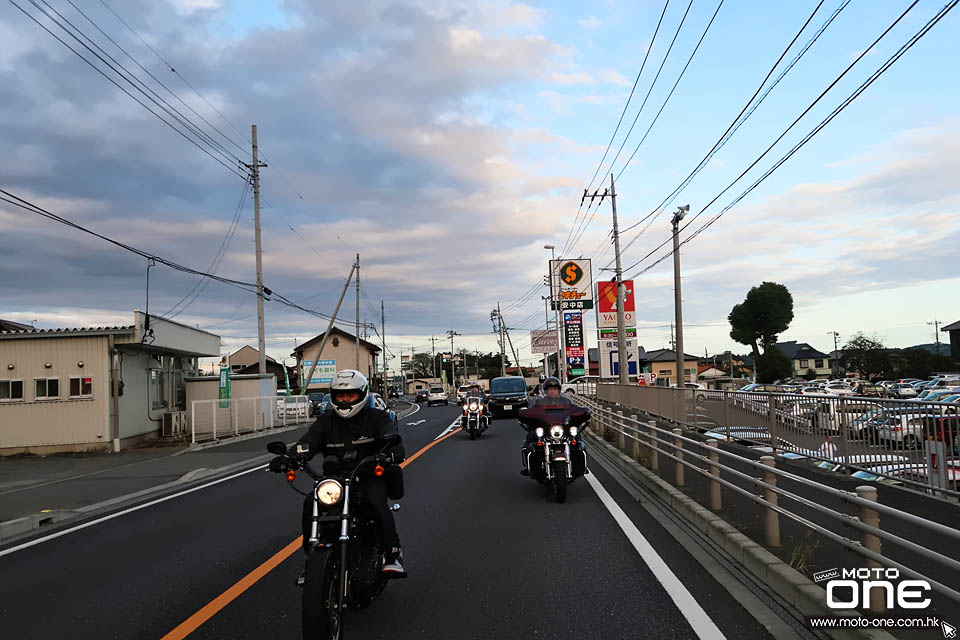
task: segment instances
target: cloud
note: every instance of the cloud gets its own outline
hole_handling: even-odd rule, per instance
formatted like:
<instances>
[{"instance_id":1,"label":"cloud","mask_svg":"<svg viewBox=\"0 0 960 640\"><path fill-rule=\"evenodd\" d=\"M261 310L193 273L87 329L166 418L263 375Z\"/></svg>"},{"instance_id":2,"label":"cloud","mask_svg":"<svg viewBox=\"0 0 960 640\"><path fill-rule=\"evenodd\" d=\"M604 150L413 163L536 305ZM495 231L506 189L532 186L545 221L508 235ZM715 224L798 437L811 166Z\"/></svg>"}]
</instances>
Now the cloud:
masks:
<instances>
[{"instance_id":1,"label":"cloud","mask_svg":"<svg viewBox=\"0 0 960 640\"><path fill-rule=\"evenodd\" d=\"M581 26L588 29L595 29L601 26L602 21L594 16L591 15L587 18L579 20L578 23Z\"/></svg>"}]
</instances>

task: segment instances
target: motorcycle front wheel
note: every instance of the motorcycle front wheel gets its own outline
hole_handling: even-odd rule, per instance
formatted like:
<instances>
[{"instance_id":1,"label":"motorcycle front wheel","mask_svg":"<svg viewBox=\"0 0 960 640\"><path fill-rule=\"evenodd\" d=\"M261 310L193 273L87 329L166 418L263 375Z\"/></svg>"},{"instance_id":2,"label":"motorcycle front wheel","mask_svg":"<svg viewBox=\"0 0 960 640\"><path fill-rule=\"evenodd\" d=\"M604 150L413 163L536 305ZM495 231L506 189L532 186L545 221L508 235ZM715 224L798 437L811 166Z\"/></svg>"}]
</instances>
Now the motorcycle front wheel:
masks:
<instances>
[{"instance_id":1,"label":"motorcycle front wheel","mask_svg":"<svg viewBox=\"0 0 960 640\"><path fill-rule=\"evenodd\" d=\"M339 585L339 570L334 561L335 552L329 548L317 551L308 558L305 574L305 580L302 591L302 627L304 640L342 640L342 613L338 607Z\"/></svg>"},{"instance_id":2,"label":"motorcycle front wheel","mask_svg":"<svg viewBox=\"0 0 960 640\"><path fill-rule=\"evenodd\" d=\"M558 462L553 464L553 480L554 498L557 503L562 503L566 500L568 479L567 474L567 464L564 462Z\"/></svg>"}]
</instances>

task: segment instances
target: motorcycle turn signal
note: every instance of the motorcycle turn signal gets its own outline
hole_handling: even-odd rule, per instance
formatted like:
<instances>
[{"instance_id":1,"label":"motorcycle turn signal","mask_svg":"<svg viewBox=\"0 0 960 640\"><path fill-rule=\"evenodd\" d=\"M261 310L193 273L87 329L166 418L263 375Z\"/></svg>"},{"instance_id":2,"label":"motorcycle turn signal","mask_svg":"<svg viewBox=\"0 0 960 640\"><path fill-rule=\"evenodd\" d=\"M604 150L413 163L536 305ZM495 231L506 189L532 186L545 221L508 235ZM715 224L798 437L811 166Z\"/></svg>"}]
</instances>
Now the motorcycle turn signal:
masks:
<instances>
[{"instance_id":1,"label":"motorcycle turn signal","mask_svg":"<svg viewBox=\"0 0 960 640\"><path fill-rule=\"evenodd\" d=\"M296 479L297 473L296 471L291 469L286 472L286 477L287 481L291 483Z\"/></svg>"},{"instance_id":2,"label":"motorcycle turn signal","mask_svg":"<svg viewBox=\"0 0 960 640\"><path fill-rule=\"evenodd\" d=\"M384 475L385 471L383 466L379 464L375 467L374 471L374 475L377 477L381 477Z\"/></svg>"}]
</instances>

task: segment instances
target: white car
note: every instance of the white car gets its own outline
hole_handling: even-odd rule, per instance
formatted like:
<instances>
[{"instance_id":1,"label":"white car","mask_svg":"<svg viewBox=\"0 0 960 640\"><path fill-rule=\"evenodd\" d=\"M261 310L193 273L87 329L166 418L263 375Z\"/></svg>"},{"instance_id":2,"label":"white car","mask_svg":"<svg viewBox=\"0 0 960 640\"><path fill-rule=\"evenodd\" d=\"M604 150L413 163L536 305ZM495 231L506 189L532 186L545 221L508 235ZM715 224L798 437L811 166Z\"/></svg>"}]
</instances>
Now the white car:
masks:
<instances>
[{"instance_id":1,"label":"white car","mask_svg":"<svg viewBox=\"0 0 960 640\"><path fill-rule=\"evenodd\" d=\"M835 395L854 395L853 389L845 384L828 384L824 390L825 393Z\"/></svg>"},{"instance_id":2,"label":"white car","mask_svg":"<svg viewBox=\"0 0 960 640\"><path fill-rule=\"evenodd\" d=\"M437 404L449 405L449 398L445 389L441 387L432 387L429 391L427 402L428 407Z\"/></svg>"},{"instance_id":3,"label":"white car","mask_svg":"<svg viewBox=\"0 0 960 640\"><path fill-rule=\"evenodd\" d=\"M573 379L561 386L561 393L566 394L595 395L597 390L597 385L599 380L599 376L582 376Z\"/></svg>"}]
</instances>

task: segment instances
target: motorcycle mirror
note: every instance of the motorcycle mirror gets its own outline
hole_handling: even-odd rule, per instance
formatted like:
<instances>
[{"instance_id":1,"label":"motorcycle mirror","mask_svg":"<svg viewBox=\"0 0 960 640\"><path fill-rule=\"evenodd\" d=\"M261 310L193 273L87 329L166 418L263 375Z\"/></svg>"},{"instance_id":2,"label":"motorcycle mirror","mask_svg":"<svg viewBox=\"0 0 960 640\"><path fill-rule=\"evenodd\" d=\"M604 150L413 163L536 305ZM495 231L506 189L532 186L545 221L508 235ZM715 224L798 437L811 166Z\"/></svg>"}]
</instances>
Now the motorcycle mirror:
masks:
<instances>
[{"instance_id":1,"label":"motorcycle mirror","mask_svg":"<svg viewBox=\"0 0 960 640\"><path fill-rule=\"evenodd\" d=\"M276 455L285 455L287 452L287 448L284 442L280 441L274 441L267 444L267 451Z\"/></svg>"},{"instance_id":2,"label":"motorcycle mirror","mask_svg":"<svg viewBox=\"0 0 960 640\"><path fill-rule=\"evenodd\" d=\"M401 437L396 434L390 434L382 438L382 442L386 445L391 445L401 442Z\"/></svg>"}]
</instances>

